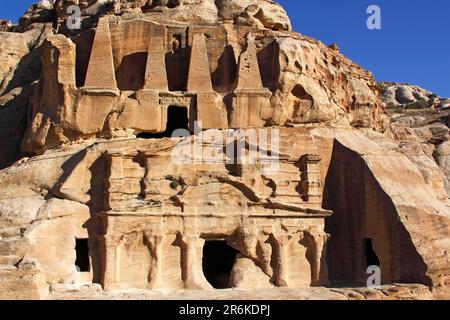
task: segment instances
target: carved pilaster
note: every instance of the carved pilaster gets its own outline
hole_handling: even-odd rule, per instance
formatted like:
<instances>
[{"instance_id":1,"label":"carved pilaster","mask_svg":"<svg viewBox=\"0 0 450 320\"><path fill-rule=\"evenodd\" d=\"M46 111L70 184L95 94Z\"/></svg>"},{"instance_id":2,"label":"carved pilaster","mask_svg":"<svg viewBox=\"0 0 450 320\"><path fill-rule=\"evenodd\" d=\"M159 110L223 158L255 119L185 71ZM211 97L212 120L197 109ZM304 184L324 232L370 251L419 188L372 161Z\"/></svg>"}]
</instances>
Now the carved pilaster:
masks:
<instances>
[{"instance_id":1,"label":"carved pilaster","mask_svg":"<svg viewBox=\"0 0 450 320\"><path fill-rule=\"evenodd\" d=\"M320 175L318 164L322 159L317 155L308 154L301 157L300 161L301 171L301 188L303 192L302 196L304 201L315 203L321 203L322 199Z\"/></svg>"},{"instance_id":2,"label":"carved pilaster","mask_svg":"<svg viewBox=\"0 0 450 320\"><path fill-rule=\"evenodd\" d=\"M321 285L326 284L327 280L327 274L322 271L326 271L325 266L322 265L322 258L324 254L325 250L326 244L329 238L329 235L323 231L309 230L304 233L307 240L310 245L310 250L312 251L311 260L311 278L312 285Z\"/></svg>"},{"instance_id":3,"label":"carved pilaster","mask_svg":"<svg viewBox=\"0 0 450 320\"><path fill-rule=\"evenodd\" d=\"M250 224L250 225L238 228L232 237L227 238L228 243L236 249L240 251L244 255L248 257L256 260L258 259L257 254L257 249L259 238L260 232L258 228L255 224Z\"/></svg>"},{"instance_id":4,"label":"carved pilaster","mask_svg":"<svg viewBox=\"0 0 450 320\"><path fill-rule=\"evenodd\" d=\"M182 241L182 278L184 282L186 289L195 290L199 290L212 289L212 286L208 282L205 277L203 273L202 260L203 248L206 241L198 236L200 235L183 235L181 239Z\"/></svg>"},{"instance_id":5,"label":"carved pilaster","mask_svg":"<svg viewBox=\"0 0 450 320\"><path fill-rule=\"evenodd\" d=\"M103 268L102 283L104 290L112 290L120 288L120 266L119 247L121 236L99 236L98 240L100 244L103 248Z\"/></svg>"},{"instance_id":6,"label":"carved pilaster","mask_svg":"<svg viewBox=\"0 0 450 320\"><path fill-rule=\"evenodd\" d=\"M149 283L148 288L152 290L159 289L163 289L163 280L162 275L163 267L162 262L163 264L163 247L164 235L154 235L145 233L145 240L150 252L151 256L151 264L149 274Z\"/></svg>"},{"instance_id":7,"label":"carved pilaster","mask_svg":"<svg viewBox=\"0 0 450 320\"><path fill-rule=\"evenodd\" d=\"M289 273L288 250L289 244L293 237L291 235L283 234L273 234L274 256L275 259L274 264L274 277L273 275L275 285L279 287L288 287L289 283Z\"/></svg>"}]
</instances>

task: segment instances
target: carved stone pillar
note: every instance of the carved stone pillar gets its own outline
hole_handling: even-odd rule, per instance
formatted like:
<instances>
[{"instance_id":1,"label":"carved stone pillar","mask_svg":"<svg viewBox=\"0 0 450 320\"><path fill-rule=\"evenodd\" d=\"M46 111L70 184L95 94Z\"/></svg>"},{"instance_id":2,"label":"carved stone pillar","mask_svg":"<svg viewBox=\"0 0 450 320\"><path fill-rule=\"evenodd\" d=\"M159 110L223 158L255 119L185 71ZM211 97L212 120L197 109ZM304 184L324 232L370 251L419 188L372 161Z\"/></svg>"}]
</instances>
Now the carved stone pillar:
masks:
<instances>
[{"instance_id":1,"label":"carved stone pillar","mask_svg":"<svg viewBox=\"0 0 450 320\"><path fill-rule=\"evenodd\" d=\"M114 208L115 203L118 199L120 200L123 195L120 191L121 185L122 187L124 177L123 170L123 154L112 154L108 156L108 166L109 176L107 177L107 181L105 181L105 205L107 210L110 210Z\"/></svg>"},{"instance_id":2,"label":"carved stone pillar","mask_svg":"<svg viewBox=\"0 0 450 320\"><path fill-rule=\"evenodd\" d=\"M258 260L257 252L257 248L259 240L259 235L260 233L258 227L254 224L250 224L245 226L244 226L237 229L233 236L227 239L230 245L241 252L244 255L252 259Z\"/></svg>"},{"instance_id":3,"label":"carved stone pillar","mask_svg":"<svg viewBox=\"0 0 450 320\"><path fill-rule=\"evenodd\" d=\"M289 283L289 276L288 253L288 247L291 240L292 236L284 234L273 234L273 239L275 259L274 272L274 277L273 275L275 285L279 287L288 287Z\"/></svg>"},{"instance_id":4,"label":"carved stone pillar","mask_svg":"<svg viewBox=\"0 0 450 320\"><path fill-rule=\"evenodd\" d=\"M208 282L205 277L203 273L202 261L203 249L205 242L206 241L198 236L200 235L182 235L182 278L184 282L186 289L195 290L201 290L212 289L212 286Z\"/></svg>"},{"instance_id":5,"label":"carved stone pillar","mask_svg":"<svg viewBox=\"0 0 450 320\"><path fill-rule=\"evenodd\" d=\"M103 274L101 278L104 290L112 290L120 288L120 261L119 252L118 252L121 236L99 236L99 242L103 248Z\"/></svg>"},{"instance_id":6,"label":"carved stone pillar","mask_svg":"<svg viewBox=\"0 0 450 320\"><path fill-rule=\"evenodd\" d=\"M312 250L312 261L310 261L311 265L311 277L312 285L323 285L327 283L326 275L322 276L321 274L325 266L322 266L321 260L324 253L326 244L328 239L329 239L329 235L323 231L316 231L308 230L310 231L305 231L305 235L311 245L310 249Z\"/></svg>"},{"instance_id":7,"label":"carved stone pillar","mask_svg":"<svg viewBox=\"0 0 450 320\"><path fill-rule=\"evenodd\" d=\"M149 273L149 281L148 288L151 290L164 289L163 277L162 275L163 267L162 262L163 264L163 246L162 246L164 239L164 235L154 235L145 233L145 240L150 252L152 260L151 261L151 265Z\"/></svg>"}]
</instances>

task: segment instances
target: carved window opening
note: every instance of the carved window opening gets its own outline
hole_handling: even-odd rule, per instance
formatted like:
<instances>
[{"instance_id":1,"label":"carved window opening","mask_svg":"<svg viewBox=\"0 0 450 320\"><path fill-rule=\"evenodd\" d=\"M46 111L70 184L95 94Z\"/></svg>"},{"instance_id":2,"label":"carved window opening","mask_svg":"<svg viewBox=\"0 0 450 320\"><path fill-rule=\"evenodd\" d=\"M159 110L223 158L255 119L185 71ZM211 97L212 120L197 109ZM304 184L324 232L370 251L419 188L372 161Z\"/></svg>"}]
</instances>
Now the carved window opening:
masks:
<instances>
[{"instance_id":1,"label":"carved window opening","mask_svg":"<svg viewBox=\"0 0 450 320\"><path fill-rule=\"evenodd\" d=\"M88 239L80 239L76 238L76 244L75 248L76 252L76 259L75 264L78 268L76 269L80 272L89 272L90 270L89 248L88 243Z\"/></svg>"},{"instance_id":2,"label":"carved window opening","mask_svg":"<svg viewBox=\"0 0 450 320\"><path fill-rule=\"evenodd\" d=\"M167 123L165 132L155 134L147 133L141 133L137 135L138 138L149 139L170 138L175 130L182 129L189 130L189 125L188 108L180 106L169 106L167 113Z\"/></svg>"},{"instance_id":3,"label":"carved window opening","mask_svg":"<svg viewBox=\"0 0 450 320\"><path fill-rule=\"evenodd\" d=\"M206 241L203 250L203 271L206 278L213 287L217 289L223 289L230 288L230 277L238 251L231 247L224 241Z\"/></svg>"},{"instance_id":4,"label":"carved window opening","mask_svg":"<svg viewBox=\"0 0 450 320\"><path fill-rule=\"evenodd\" d=\"M368 238L364 241L365 250L366 262L367 267L372 266L380 266L380 262L378 257L373 247L373 243L372 239Z\"/></svg>"}]
</instances>

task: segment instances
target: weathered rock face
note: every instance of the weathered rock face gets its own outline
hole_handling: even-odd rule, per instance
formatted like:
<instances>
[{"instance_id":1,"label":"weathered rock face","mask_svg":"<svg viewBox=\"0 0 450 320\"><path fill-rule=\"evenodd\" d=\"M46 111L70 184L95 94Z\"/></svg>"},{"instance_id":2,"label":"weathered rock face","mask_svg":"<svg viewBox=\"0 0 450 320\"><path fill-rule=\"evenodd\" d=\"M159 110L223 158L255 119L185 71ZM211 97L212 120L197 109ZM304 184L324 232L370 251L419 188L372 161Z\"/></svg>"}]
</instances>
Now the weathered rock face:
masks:
<instances>
[{"instance_id":1,"label":"weathered rock face","mask_svg":"<svg viewBox=\"0 0 450 320\"><path fill-rule=\"evenodd\" d=\"M391 118L391 123L386 133L389 136L402 142L402 147L398 150L413 159L416 155L421 154L426 155L429 161L436 161L445 176L445 183L448 196L450 197L450 190L449 185L450 177L446 161L448 140L450 140L450 132L449 125L450 109L446 107L450 99L441 97L426 90L416 86L392 83L381 83L382 91L382 99L386 102ZM400 104L397 102L392 102L392 95L387 95L386 92L398 90L402 94L410 96L411 100L406 104ZM420 96L422 100L416 100Z\"/></svg>"},{"instance_id":2,"label":"weathered rock face","mask_svg":"<svg viewBox=\"0 0 450 320\"><path fill-rule=\"evenodd\" d=\"M81 138L122 135L124 131L135 134L164 132L168 106L183 103L189 110L189 130L193 128L193 121L201 121L204 128L236 128L293 125L311 123L323 123L335 126L367 127L381 130L386 127L387 121L382 102L378 99L372 76L333 50L314 40L299 35L266 29L262 26L240 26L230 23L215 25L163 25L149 20L107 16L100 19L93 38L90 31L82 32L72 41L62 35L49 38L44 47L42 80L36 85L33 97L32 123L24 139L23 147L25 151L39 153L56 145ZM146 80L156 72L159 79L157 84ZM147 40L151 37L157 39L151 46ZM249 103L256 104L253 111L249 109ZM94 102L97 106L95 110L89 107Z\"/></svg>"},{"instance_id":3,"label":"weathered rock face","mask_svg":"<svg viewBox=\"0 0 450 320\"><path fill-rule=\"evenodd\" d=\"M384 130L388 124L388 120L383 110L383 104L378 98L372 75L351 62L337 51L327 47L321 43L309 38L301 37L285 37L278 39L280 54L280 80L273 98L273 122L279 125L286 123L294 124L317 123L323 123L335 126L347 126L371 128L378 130Z\"/></svg>"},{"instance_id":4,"label":"weathered rock face","mask_svg":"<svg viewBox=\"0 0 450 320\"><path fill-rule=\"evenodd\" d=\"M0 144L0 167L2 168L16 161L21 156L21 142L25 130L27 126L28 108L31 91L31 83L39 78L40 71L40 57L41 51L40 47L45 38L52 32L48 25L37 24L25 33L5 32L0 32L0 41L2 45L0 47L0 76L0 133L2 137Z\"/></svg>"},{"instance_id":5,"label":"weathered rock face","mask_svg":"<svg viewBox=\"0 0 450 320\"><path fill-rule=\"evenodd\" d=\"M417 109L424 109L431 108L445 110L450 108L450 99L442 98L431 92L417 86L406 84L387 82L380 82L379 84L383 101L387 104L388 107L394 108Z\"/></svg>"},{"instance_id":6,"label":"weathered rock face","mask_svg":"<svg viewBox=\"0 0 450 320\"><path fill-rule=\"evenodd\" d=\"M18 29L23 31L34 23L41 23L52 22L62 31L72 33L67 27L67 22L73 12L67 9L71 6L76 5L80 8L81 16L81 23L84 28L95 26L98 16L107 13L112 13L129 18L148 18L153 21L167 23L168 21L182 23L209 24L216 24L223 20L235 23L239 25L254 26L260 28L266 28L274 30L291 30L290 20L285 11L280 5L273 1L267 0L246 0L242 1L228 0L144 0L99 0L89 1L57 0L54 6L49 0L43 0L29 8L19 22Z\"/></svg>"},{"instance_id":7,"label":"weathered rock face","mask_svg":"<svg viewBox=\"0 0 450 320\"><path fill-rule=\"evenodd\" d=\"M334 135L333 151L324 193L324 207L334 211L334 215L327 220L326 232L336 235L328 243L329 271L331 281L345 283L353 281L364 283L368 277L362 272L358 275L358 270L362 271L377 260L381 268L383 282L391 282L422 283L437 287L448 287L449 261L446 252L449 240L449 202L443 186L443 176L436 164L423 154L400 156L399 145L393 141L388 144L385 138L373 136L369 139L356 133L339 132ZM409 261L404 265L399 261ZM345 190L345 192L336 192L336 190ZM341 261L346 261L344 266Z\"/></svg>"},{"instance_id":8,"label":"weathered rock face","mask_svg":"<svg viewBox=\"0 0 450 320\"><path fill-rule=\"evenodd\" d=\"M443 143L438 147L436 149L434 153L434 156L438 164L442 169L446 177L445 181L445 185L447 192L450 198L450 141L446 141Z\"/></svg>"},{"instance_id":9,"label":"weathered rock face","mask_svg":"<svg viewBox=\"0 0 450 320\"><path fill-rule=\"evenodd\" d=\"M162 91L186 91L192 41L195 33L204 33L209 66L212 90L200 100L213 102L221 119L203 126L219 128L234 127L233 116L232 96L238 80L239 56L247 47L246 34L253 33L259 70L256 76L261 78L262 95L259 115L244 125L286 125L310 123L327 123L331 125L366 127L382 130L386 127L387 121L371 75L346 59L335 50L327 48L319 42L296 34L272 31L290 29L289 19L281 7L272 1L223 2L203 1L199 2L155 3L145 1L79 2L82 13L82 30L65 40L49 37L44 47L27 41L26 48L33 49L34 63L40 65L36 56L44 49L42 61L44 68L41 79L32 89L33 110L30 115L28 130L23 143L23 151L27 153L41 153L46 149L68 141L99 136L123 135L124 130L137 134L143 132L153 133L164 131L164 114L151 120L133 110L137 105L144 106L143 101L150 101L147 93L143 94L146 60L149 55L148 33L158 33L163 40L160 51L155 53L164 64L169 86ZM52 24L65 33L67 17L67 8L75 3L68 1L57 1L54 9L44 1L31 7L21 20L18 30L35 30L40 23ZM214 18L181 18L175 13L194 14L202 14L203 10L196 6L214 6ZM94 78L109 77L110 84L97 83L96 92L89 91L86 81L89 65ZM30 79L13 91L6 99L16 92L23 92L24 101L28 100ZM94 31L85 29L96 25L100 14L116 13ZM3 162L7 165L19 157L17 143L7 143L15 148ZM99 60L91 59L94 37L99 37ZM84 106L98 100L99 106L94 117ZM23 127L16 133L8 132L3 136L21 139ZM197 117L201 120L208 115L198 107ZM103 66L110 49L113 57ZM252 23L240 21L245 17L254 19ZM137 100L128 91L137 91ZM59 58L64 66L59 69ZM40 71L36 70L33 81ZM181 25L170 25L168 21ZM98 89L109 89L102 93ZM73 47L69 51L64 46Z\"/></svg>"},{"instance_id":10,"label":"weathered rock face","mask_svg":"<svg viewBox=\"0 0 450 320\"><path fill-rule=\"evenodd\" d=\"M336 45L328 47L313 39L291 32L290 20L279 4L264 0L242 1L118 1L56 1L54 6L45 0L30 8L12 32L1 32L0 61L8 68L0 70L0 115L5 133L1 162L6 168L0 172L0 238L0 298L44 298L52 291L83 285L99 290L232 288L270 290L281 287L296 289L324 285L364 285L368 265L379 265L382 271L382 282L414 282L445 293L449 286L450 260L447 251L450 239L449 202L445 187L445 174L448 170L447 127L416 116L407 120L401 115L390 122L373 76L340 54ZM78 4L82 13L81 30L67 28L67 6ZM397 97L404 103L412 99L408 90L400 89ZM168 139L174 131L181 129L184 137ZM36 72L24 72L20 66L32 66Z\"/></svg>"},{"instance_id":11,"label":"weathered rock face","mask_svg":"<svg viewBox=\"0 0 450 320\"><path fill-rule=\"evenodd\" d=\"M34 266L30 271L39 276L28 285L34 288L91 281L99 283L108 291L137 288L206 289L212 287L269 288L275 285L299 288L315 284L363 284L366 264L381 264L383 282L413 282L444 290L448 285L450 262L446 253L449 236L449 212L442 177L435 163L418 164L427 160L425 155L417 155L414 162L397 152L398 145L378 134L369 139L360 131L343 129L336 131L323 127L318 129L288 128L280 130L280 154L284 154L278 171L262 174L262 167L249 165L230 166L220 162L199 164L174 164L172 156L195 142L217 141L211 136L202 136L173 141L169 139L118 139L86 142L26 160L1 173L2 188L9 191L2 197L2 244L9 243L2 253L5 265L13 265L25 258ZM229 274L208 274L208 245L215 247L217 240L222 238L237 256ZM89 248L89 267L78 272L76 268L85 253L78 247L85 240ZM368 243L378 261L368 260ZM8 279L19 276L22 271L10 269ZM322 210L321 192L324 196L323 207L333 210L335 216L327 217L332 211ZM316 154L317 158L304 158L302 154ZM3 287L11 286L11 280L7 280ZM400 172L401 180L391 172ZM155 261L164 261L164 269Z\"/></svg>"},{"instance_id":12,"label":"weathered rock face","mask_svg":"<svg viewBox=\"0 0 450 320\"><path fill-rule=\"evenodd\" d=\"M104 10L111 10L117 14L133 14L138 15L143 13L148 17L159 22L166 21L187 22L201 24L215 24L222 20L226 20L234 22L238 24L261 27L276 30L290 30L291 26L289 18L283 8L278 4L272 1L266 0L246 0L242 1L228 0L203 0L199 1L187 0L166 0L162 1L158 0L153 1L143 0L134 1L126 0L114 0L110 1L93 1L89 4L82 6L86 15L94 15ZM60 1L58 5L59 12L66 12L66 6L71 5L70 1Z\"/></svg>"},{"instance_id":13,"label":"weathered rock face","mask_svg":"<svg viewBox=\"0 0 450 320\"><path fill-rule=\"evenodd\" d=\"M9 31L9 29L10 29L12 25L10 21L8 20L6 20L0 19L0 32Z\"/></svg>"}]
</instances>

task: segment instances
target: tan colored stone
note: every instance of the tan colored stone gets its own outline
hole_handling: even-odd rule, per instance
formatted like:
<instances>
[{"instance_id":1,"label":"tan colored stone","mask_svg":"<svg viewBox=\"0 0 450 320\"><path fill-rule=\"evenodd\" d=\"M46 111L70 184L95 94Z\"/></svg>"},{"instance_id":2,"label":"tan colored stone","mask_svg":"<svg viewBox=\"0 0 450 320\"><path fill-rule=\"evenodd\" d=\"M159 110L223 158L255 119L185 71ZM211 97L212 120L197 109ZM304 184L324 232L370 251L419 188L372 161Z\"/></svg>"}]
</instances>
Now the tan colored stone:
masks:
<instances>
[{"instance_id":1,"label":"tan colored stone","mask_svg":"<svg viewBox=\"0 0 450 320\"><path fill-rule=\"evenodd\" d=\"M110 32L108 16L99 20L90 56L84 87L89 88L94 88L117 89L117 83L115 77Z\"/></svg>"},{"instance_id":2,"label":"tan colored stone","mask_svg":"<svg viewBox=\"0 0 450 320\"><path fill-rule=\"evenodd\" d=\"M14 105L30 106L29 118L21 149L29 155L0 172L0 298L151 298L162 297L236 298L423 299L448 296L450 281L450 261L447 253L450 240L449 199L446 190L448 127L427 117L417 118L395 117L390 125L373 76L341 55L335 46L328 47L313 39L289 31L291 25L282 7L267 0L223 1L161 1L157 7L146 1L117 0L106 12L101 3L83 3L82 29L75 32L64 28L66 2L57 2L55 22L44 14L52 8L39 4L29 9L18 27L25 34L0 36L7 44L17 40L17 55L9 49L0 50L0 60L8 66L24 59L42 58L41 79L16 77L14 67L0 75L0 100L7 122ZM382 284L399 283L378 288L360 288L368 283L367 266L380 265ZM188 129L192 135L169 139L173 129ZM27 40L37 32L39 50L28 48ZM59 27L57 35L47 35L50 22ZM7 155L10 161L18 160L18 154ZM195 121L203 123L199 132Z\"/></svg>"},{"instance_id":3,"label":"tan colored stone","mask_svg":"<svg viewBox=\"0 0 450 320\"><path fill-rule=\"evenodd\" d=\"M190 57L189 70L187 84L187 90L200 92L205 91L213 91L211 81L205 38L204 34L194 34Z\"/></svg>"},{"instance_id":4,"label":"tan colored stone","mask_svg":"<svg viewBox=\"0 0 450 320\"><path fill-rule=\"evenodd\" d=\"M168 91L168 86L166 69L165 58L164 42L163 38L152 37L149 42L148 58L146 67L145 84L143 88L153 90Z\"/></svg>"},{"instance_id":5,"label":"tan colored stone","mask_svg":"<svg viewBox=\"0 0 450 320\"><path fill-rule=\"evenodd\" d=\"M80 40L75 41L81 57L76 58L73 46L52 40L51 46L46 46L43 64L45 68L41 81L37 84L32 96L33 105L32 122L25 135L22 148L28 152L40 153L59 144L97 136L107 137L144 133L151 134L164 133L167 127L169 107L187 108L189 130L193 131L195 121L200 121L205 129L216 129L295 125L311 123L326 123L333 126L348 126L369 127L381 130L386 127L386 117L376 92L372 87L373 78L352 64L337 52L307 38L292 34L288 37L281 37L274 31L267 33L226 24L213 26L174 27L143 18L125 19L109 16L100 19L92 47ZM59 80L64 86L56 86L51 75L56 65L61 65L59 76L66 75L71 81ZM87 72L84 88L76 88L75 83L82 83L84 67ZM53 49L62 55L55 61L48 58ZM337 90L328 90L322 86L324 79ZM59 99L49 99L53 95L43 94L52 90ZM341 83L341 77L348 77L348 81ZM73 81L74 69L78 78ZM337 60L343 68L336 68ZM91 51L90 57L82 51ZM346 75L336 76L338 72Z\"/></svg>"},{"instance_id":6,"label":"tan colored stone","mask_svg":"<svg viewBox=\"0 0 450 320\"><path fill-rule=\"evenodd\" d=\"M260 90L263 88L261 79L261 75L258 62L256 53L256 49L252 35L248 33L247 38L247 46L246 51L242 53L239 59L238 71L238 75L237 90Z\"/></svg>"}]
</instances>

